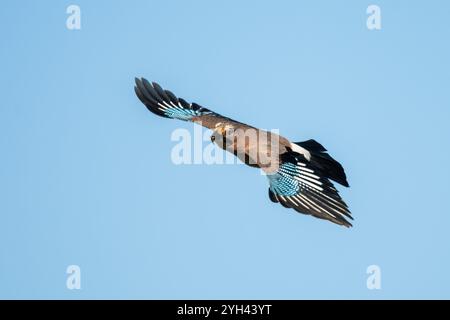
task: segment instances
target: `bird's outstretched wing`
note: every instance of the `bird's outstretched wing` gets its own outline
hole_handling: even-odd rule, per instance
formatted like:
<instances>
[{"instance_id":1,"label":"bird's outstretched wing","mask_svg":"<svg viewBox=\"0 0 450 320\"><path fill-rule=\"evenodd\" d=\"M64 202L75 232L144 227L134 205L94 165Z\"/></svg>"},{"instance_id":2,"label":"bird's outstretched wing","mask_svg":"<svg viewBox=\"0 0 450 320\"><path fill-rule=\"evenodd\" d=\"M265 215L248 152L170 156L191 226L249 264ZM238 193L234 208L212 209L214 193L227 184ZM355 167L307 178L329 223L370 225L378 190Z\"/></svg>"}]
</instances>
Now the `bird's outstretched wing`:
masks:
<instances>
[{"instance_id":1,"label":"bird's outstretched wing","mask_svg":"<svg viewBox=\"0 0 450 320\"><path fill-rule=\"evenodd\" d=\"M269 196L272 202L278 202L288 208L292 208L301 213L312 215L318 218L329 220L337 224L352 227L351 223L346 220L346 218L353 219L346 204L341 198L336 189L326 176L320 169L304 158L304 156L294 152L288 152L281 155L279 167L277 172L268 176L270 186L269 189Z\"/></svg>"},{"instance_id":2,"label":"bird's outstretched wing","mask_svg":"<svg viewBox=\"0 0 450 320\"><path fill-rule=\"evenodd\" d=\"M233 121L195 103L187 103L184 99L176 97L173 93L168 90L165 90L155 82L151 83L144 78L140 79L135 78L135 93L142 103L146 106L148 110L157 115L168 118L195 122L209 128L214 128L216 123L224 121Z\"/></svg>"}]
</instances>

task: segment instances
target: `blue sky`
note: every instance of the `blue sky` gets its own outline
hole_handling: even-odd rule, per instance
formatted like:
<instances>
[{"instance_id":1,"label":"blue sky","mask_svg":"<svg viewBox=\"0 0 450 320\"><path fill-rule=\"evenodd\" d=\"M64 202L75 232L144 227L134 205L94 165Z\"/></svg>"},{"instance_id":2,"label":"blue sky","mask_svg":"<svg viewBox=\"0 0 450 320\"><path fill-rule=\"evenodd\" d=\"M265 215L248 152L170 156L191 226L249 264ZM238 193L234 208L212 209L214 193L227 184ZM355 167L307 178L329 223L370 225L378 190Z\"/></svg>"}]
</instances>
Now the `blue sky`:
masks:
<instances>
[{"instance_id":1,"label":"blue sky","mask_svg":"<svg viewBox=\"0 0 450 320\"><path fill-rule=\"evenodd\" d=\"M337 299L450 298L450 207L448 203L450 115L449 3L445 1L249 1L21 1L3 1L0 13L0 84L2 95L0 106L0 298L150 298L170 298ZM268 181L254 169L233 165L174 165L169 156L175 143L169 139L174 128L193 129L193 124L159 118L149 113L133 94L133 77L142 76L158 82L181 97L257 127L280 129L281 134L295 141L313 138L322 143L345 167L351 188L339 188L355 217L354 228L348 229L296 213L270 202L267 195ZM366 7L374 3L381 7L382 30L370 32L366 27ZM66 29L66 8L72 3L81 7L81 30ZM81 267L81 290L66 289L66 267L75 264ZM366 267L375 264L381 268L381 290L366 289Z\"/></svg>"}]
</instances>

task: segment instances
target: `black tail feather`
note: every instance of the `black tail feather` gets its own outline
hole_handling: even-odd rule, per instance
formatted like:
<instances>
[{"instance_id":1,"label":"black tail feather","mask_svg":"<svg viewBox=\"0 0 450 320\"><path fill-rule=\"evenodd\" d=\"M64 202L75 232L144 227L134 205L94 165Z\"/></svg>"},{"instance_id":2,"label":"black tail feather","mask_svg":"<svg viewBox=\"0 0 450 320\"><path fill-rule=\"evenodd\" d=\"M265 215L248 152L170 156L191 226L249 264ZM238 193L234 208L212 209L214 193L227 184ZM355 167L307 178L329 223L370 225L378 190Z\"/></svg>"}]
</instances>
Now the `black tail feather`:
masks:
<instances>
[{"instance_id":1,"label":"black tail feather","mask_svg":"<svg viewBox=\"0 0 450 320\"><path fill-rule=\"evenodd\" d=\"M296 144L310 151L311 155L311 164L318 168L326 177L344 186L349 187L349 186L345 172L341 164L334 159L326 152L327 150L319 143L312 139L302 142L296 142Z\"/></svg>"},{"instance_id":2,"label":"black tail feather","mask_svg":"<svg viewBox=\"0 0 450 320\"><path fill-rule=\"evenodd\" d=\"M301 142L295 142L295 144L299 145L311 152L325 152L327 151L321 144L316 141L312 139L309 140Z\"/></svg>"}]
</instances>

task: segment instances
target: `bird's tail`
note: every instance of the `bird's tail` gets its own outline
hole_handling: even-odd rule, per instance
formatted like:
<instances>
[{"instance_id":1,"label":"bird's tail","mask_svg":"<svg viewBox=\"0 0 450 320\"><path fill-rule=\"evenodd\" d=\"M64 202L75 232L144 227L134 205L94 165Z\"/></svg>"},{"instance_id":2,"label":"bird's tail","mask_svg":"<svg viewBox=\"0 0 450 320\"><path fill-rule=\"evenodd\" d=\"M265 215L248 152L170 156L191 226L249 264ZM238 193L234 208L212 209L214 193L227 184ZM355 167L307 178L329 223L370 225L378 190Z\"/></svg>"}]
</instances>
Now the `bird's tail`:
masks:
<instances>
[{"instance_id":1,"label":"bird's tail","mask_svg":"<svg viewBox=\"0 0 450 320\"><path fill-rule=\"evenodd\" d=\"M308 150L311 154L311 158L310 163L321 171L324 176L344 186L349 187L346 176L345 172L341 164L334 159L326 152L327 150L319 143L312 139L302 142L296 142L294 143Z\"/></svg>"}]
</instances>

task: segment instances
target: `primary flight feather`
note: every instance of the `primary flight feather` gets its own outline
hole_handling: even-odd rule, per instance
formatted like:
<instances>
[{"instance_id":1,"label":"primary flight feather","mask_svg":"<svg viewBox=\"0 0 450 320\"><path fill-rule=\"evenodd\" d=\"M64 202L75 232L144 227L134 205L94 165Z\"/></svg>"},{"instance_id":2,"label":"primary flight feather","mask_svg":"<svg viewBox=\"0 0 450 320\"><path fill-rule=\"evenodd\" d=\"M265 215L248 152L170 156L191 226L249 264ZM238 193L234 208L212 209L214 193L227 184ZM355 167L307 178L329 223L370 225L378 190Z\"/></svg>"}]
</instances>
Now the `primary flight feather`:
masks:
<instances>
[{"instance_id":1,"label":"primary flight feather","mask_svg":"<svg viewBox=\"0 0 450 320\"><path fill-rule=\"evenodd\" d=\"M212 130L213 134L211 140L221 148L232 153L249 166L259 168L265 172L269 182L269 197L271 201L293 209L300 213L306 214L348 227L352 226L348 219L353 219L347 206L330 180L334 181L344 186L349 187L343 167L327 153L325 148L313 139L302 142L291 142L287 139L274 133L258 129L223 116L195 103L188 103L184 99L176 97L172 92L165 90L155 82L150 82L143 78L136 79L135 91L138 98L152 113L168 118L194 122Z\"/></svg>"}]
</instances>

